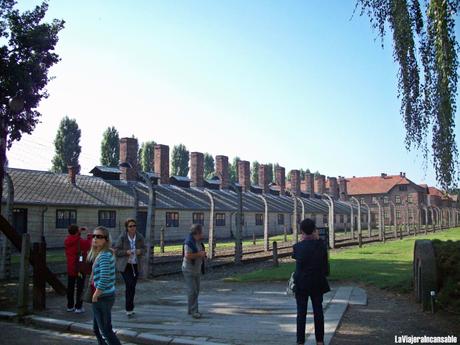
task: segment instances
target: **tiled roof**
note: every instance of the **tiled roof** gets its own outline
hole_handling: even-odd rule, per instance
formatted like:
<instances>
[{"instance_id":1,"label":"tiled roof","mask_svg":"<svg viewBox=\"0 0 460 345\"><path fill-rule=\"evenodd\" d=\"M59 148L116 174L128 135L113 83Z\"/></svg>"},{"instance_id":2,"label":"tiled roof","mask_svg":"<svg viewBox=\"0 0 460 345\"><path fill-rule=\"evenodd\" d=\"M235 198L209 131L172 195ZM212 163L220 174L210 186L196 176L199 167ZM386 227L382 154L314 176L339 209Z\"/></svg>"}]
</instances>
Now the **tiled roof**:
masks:
<instances>
[{"instance_id":1,"label":"tiled roof","mask_svg":"<svg viewBox=\"0 0 460 345\"><path fill-rule=\"evenodd\" d=\"M74 206L132 208L134 203L134 195L137 191L140 207L146 207L148 203L148 187L140 182L128 182L121 180L106 180L93 176L77 175L75 186L69 182L67 174L58 174L50 172L8 168L8 172L13 181L15 192L15 203L25 204L59 205ZM209 210L210 200L203 188L185 188L173 185L156 185L156 208L161 209ZM237 211L237 192L230 190L209 190L213 197L216 211ZM292 212L293 206L292 197L269 194L264 194L270 212ZM243 209L247 212L264 212L264 203L259 194L248 192L243 194ZM320 199L302 197L301 199L304 203L306 213L328 213L328 208L326 202ZM335 209L337 213L349 214L351 206L337 200ZM298 202L298 213L302 211L301 202ZM6 195L6 188L4 188L4 198Z\"/></svg>"},{"instance_id":2,"label":"tiled roof","mask_svg":"<svg viewBox=\"0 0 460 345\"><path fill-rule=\"evenodd\" d=\"M407 185L412 184L418 188L422 188L414 183L404 176L396 175L387 175L383 177L382 176L360 177L347 178L347 191L349 195L357 195L378 194L382 194L387 193L393 188L398 185Z\"/></svg>"}]
</instances>

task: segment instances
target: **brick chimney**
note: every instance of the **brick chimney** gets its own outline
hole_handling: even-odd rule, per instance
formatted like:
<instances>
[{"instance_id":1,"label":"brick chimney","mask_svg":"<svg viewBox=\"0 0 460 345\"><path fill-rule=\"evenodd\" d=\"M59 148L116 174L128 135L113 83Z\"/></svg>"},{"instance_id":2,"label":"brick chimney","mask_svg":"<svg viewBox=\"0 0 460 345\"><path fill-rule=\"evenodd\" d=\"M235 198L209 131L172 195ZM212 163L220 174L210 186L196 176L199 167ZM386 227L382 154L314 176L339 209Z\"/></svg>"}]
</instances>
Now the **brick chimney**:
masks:
<instances>
[{"instance_id":1,"label":"brick chimney","mask_svg":"<svg viewBox=\"0 0 460 345\"><path fill-rule=\"evenodd\" d=\"M76 185L76 176L79 171L79 166L72 165L68 165L68 180L70 184L75 185Z\"/></svg>"},{"instance_id":2,"label":"brick chimney","mask_svg":"<svg viewBox=\"0 0 460 345\"><path fill-rule=\"evenodd\" d=\"M129 163L132 168L121 167L121 172L120 179L127 181L137 181L137 174L136 170L138 166L138 142L136 138L132 138L124 137L126 138L121 138L119 142L120 146L120 163Z\"/></svg>"},{"instance_id":3,"label":"brick chimney","mask_svg":"<svg viewBox=\"0 0 460 345\"><path fill-rule=\"evenodd\" d=\"M314 193L314 174L307 172L305 174L306 189L306 193L313 195Z\"/></svg>"},{"instance_id":4,"label":"brick chimney","mask_svg":"<svg viewBox=\"0 0 460 345\"><path fill-rule=\"evenodd\" d=\"M193 152L191 153L190 166L191 186L194 187L203 187L204 185L204 154L199 152Z\"/></svg>"},{"instance_id":5,"label":"brick chimney","mask_svg":"<svg viewBox=\"0 0 460 345\"><path fill-rule=\"evenodd\" d=\"M216 172L217 176L220 178L221 186L220 184L220 189L228 189L229 185L229 170L228 157L223 155L219 155L217 156L216 157Z\"/></svg>"},{"instance_id":6,"label":"brick chimney","mask_svg":"<svg viewBox=\"0 0 460 345\"><path fill-rule=\"evenodd\" d=\"M170 173L169 172L169 146L165 145L154 145L154 172L160 175L159 183L163 184L169 184Z\"/></svg>"},{"instance_id":7,"label":"brick chimney","mask_svg":"<svg viewBox=\"0 0 460 345\"><path fill-rule=\"evenodd\" d=\"M340 176L339 179L339 188L340 200L345 201L348 199L347 186L347 180L343 177Z\"/></svg>"},{"instance_id":8,"label":"brick chimney","mask_svg":"<svg viewBox=\"0 0 460 345\"><path fill-rule=\"evenodd\" d=\"M325 175L319 175L315 177L315 193L321 195L325 193Z\"/></svg>"},{"instance_id":9,"label":"brick chimney","mask_svg":"<svg viewBox=\"0 0 460 345\"><path fill-rule=\"evenodd\" d=\"M238 173L239 183L242 187L243 192L246 192L250 190L251 181L250 178L250 165L249 161L238 161Z\"/></svg>"},{"instance_id":10,"label":"brick chimney","mask_svg":"<svg viewBox=\"0 0 460 345\"><path fill-rule=\"evenodd\" d=\"M272 181L269 181L269 172L270 166L264 164L260 164L258 173L259 179L259 186L262 187L263 193L268 193L269 191L269 183Z\"/></svg>"},{"instance_id":11,"label":"brick chimney","mask_svg":"<svg viewBox=\"0 0 460 345\"><path fill-rule=\"evenodd\" d=\"M280 167L276 167L275 172L275 181L278 186L279 186L280 190L280 195L285 195L286 184L285 169L286 168L282 167L278 166Z\"/></svg>"},{"instance_id":12,"label":"brick chimney","mask_svg":"<svg viewBox=\"0 0 460 345\"><path fill-rule=\"evenodd\" d=\"M329 195L336 200L339 199L339 189L338 182L336 177L328 177L329 187Z\"/></svg>"},{"instance_id":13,"label":"brick chimney","mask_svg":"<svg viewBox=\"0 0 460 345\"><path fill-rule=\"evenodd\" d=\"M291 170L291 182L290 180L291 186L291 193L297 196L301 195L300 194L300 171L298 170Z\"/></svg>"}]
</instances>

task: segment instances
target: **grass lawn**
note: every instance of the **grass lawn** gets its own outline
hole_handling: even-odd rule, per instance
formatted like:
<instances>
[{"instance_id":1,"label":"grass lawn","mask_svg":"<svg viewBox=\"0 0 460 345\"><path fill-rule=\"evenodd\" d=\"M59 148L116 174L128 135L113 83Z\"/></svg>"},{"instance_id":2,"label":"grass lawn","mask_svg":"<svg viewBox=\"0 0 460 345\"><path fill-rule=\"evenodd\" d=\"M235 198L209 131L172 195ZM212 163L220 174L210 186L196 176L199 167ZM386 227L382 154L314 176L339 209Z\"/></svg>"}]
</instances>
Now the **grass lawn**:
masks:
<instances>
[{"instance_id":1,"label":"grass lawn","mask_svg":"<svg viewBox=\"0 0 460 345\"><path fill-rule=\"evenodd\" d=\"M460 240L460 228L456 228L449 230L426 235L420 235L416 237L407 238L400 240L365 245L361 248L354 248L330 251L330 275L329 280L334 281L340 280L345 281L356 281L399 292L408 292L411 290L412 278L412 271L413 249L415 239ZM279 267L259 270L250 273L239 275L225 279L226 281L239 282L287 281L294 270L294 263L280 265Z\"/></svg>"}]
</instances>

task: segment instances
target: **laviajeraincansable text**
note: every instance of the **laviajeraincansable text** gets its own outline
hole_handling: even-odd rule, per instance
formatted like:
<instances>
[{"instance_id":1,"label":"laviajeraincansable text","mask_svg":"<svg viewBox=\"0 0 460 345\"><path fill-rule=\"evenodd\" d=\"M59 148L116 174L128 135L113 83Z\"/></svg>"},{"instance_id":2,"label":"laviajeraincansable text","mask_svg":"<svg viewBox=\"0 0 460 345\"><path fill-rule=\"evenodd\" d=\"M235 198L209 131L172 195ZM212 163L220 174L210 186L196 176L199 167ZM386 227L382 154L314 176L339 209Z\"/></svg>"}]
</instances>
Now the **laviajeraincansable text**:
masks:
<instances>
[{"instance_id":1,"label":"laviajeraincansable text","mask_svg":"<svg viewBox=\"0 0 460 345\"><path fill-rule=\"evenodd\" d=\"M395 335L395 343L398 344L437 344L441 343L448 344L457 344L457 337L452 335L446 336L413 336L403 335L399 336Z\"/></svg>"}]
</instances>

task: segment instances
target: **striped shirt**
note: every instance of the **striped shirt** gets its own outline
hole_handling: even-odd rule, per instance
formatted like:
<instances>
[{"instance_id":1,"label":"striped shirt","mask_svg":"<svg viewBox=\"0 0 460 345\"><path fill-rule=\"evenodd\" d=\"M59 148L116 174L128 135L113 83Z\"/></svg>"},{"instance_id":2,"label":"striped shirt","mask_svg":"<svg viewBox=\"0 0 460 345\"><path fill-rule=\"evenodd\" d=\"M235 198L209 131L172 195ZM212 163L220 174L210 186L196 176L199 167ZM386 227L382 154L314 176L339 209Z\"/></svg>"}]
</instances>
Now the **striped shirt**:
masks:
<instances>
[{"instance_id":1,"label":"striped shirt","mask_svg":"<svg viewBox=\"0 0 460 345\"><path fill-rule=\"evenodd\" d=\"M114 257L110 251L105 251L100 253L94 267L93 280L95 288L101 290L103 295L111 294L115 292L115 281L116 277L115 272L115 261Z\"/></svg>"}]
</instances>

